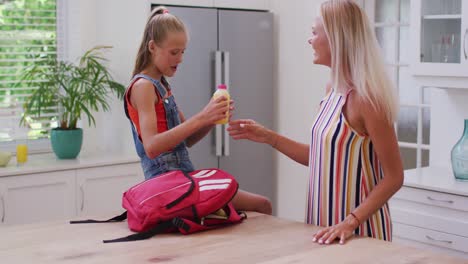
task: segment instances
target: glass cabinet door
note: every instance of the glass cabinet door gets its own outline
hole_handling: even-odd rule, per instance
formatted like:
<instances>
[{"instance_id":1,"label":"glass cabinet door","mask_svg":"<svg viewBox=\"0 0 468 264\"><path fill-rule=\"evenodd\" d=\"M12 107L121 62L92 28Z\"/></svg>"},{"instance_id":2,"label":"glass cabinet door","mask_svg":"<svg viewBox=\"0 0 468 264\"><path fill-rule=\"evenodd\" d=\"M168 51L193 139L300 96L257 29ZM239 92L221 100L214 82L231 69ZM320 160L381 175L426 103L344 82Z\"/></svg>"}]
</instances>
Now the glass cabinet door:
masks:
<instances>
[{"instance_id":1,"label":"glass cabinet door","mask_svg":"<svg viewBox=\"0 0 468 264\"><path fill-rule=\"evenodd\" d=\"M418 75L451 76L456 77L468 77L467 39L468 25L467 27L468 15L467 9L468 1L464 0L414 0L412 3L412 24L415 25L413 35L412 33L413 42L419 52L414 55L413 65L414 73Z\"/></svg>"},{"instance_id":2,"label":"glass cabinet door","mask_svg":"<svg viewBox=\"0 0 468 264\"><path fill-rule=\"evenodd\" d=\"M462 34L461 9L462 0L423 0L421 4L421 38L420 42L421 48L421 62L436 63L460 63L461 59L460 53L461 53Z\"/></svg>"}]
</instances>

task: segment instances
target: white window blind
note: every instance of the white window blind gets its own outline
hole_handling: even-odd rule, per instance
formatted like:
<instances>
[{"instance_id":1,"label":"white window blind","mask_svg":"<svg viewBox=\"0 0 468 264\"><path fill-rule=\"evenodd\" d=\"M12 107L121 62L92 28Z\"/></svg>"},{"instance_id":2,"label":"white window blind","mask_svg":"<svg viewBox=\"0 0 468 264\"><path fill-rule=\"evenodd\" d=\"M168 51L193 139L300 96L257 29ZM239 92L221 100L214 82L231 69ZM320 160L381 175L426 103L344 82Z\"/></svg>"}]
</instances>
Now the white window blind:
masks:
<instances>
[{"instance_id":1,"label":"white window blind","mask_svg":"<svg viewBox=\"0 0 468 264\"><path fill-rule=\"evenodd\" d=\"M25 123L20 126L20 121L23 116L23 104L28 96L36 89L36 85L44 80L38 79L29 84L25 82L19 82L26 68L40 61L40 57L48 55L61 56L58 50L63 49L60 46L61 38L57 37L60 30L57 23L60 19L57 11L60 4L57 0L0 0L0 149L14 150L15 141L28 138L28 144L32 152L46 151L50 150L48 137L50 129L57 126L57 107L51 107L47 113L38 117L32 116L24 117Z\"/></svg>"}]
</instances>

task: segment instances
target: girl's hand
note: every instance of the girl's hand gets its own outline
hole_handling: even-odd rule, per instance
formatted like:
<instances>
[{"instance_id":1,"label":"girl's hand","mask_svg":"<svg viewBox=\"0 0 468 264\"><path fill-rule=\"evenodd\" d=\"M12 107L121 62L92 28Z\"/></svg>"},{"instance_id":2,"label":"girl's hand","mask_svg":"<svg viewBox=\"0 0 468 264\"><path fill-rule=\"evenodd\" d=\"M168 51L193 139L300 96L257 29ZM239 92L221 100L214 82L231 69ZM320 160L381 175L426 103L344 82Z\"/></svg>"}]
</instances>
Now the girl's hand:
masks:
<instances>
[{"instance_id":1,"label":"girl's hand","mask_svg":"<svg viewBox=\"0 0 468 264\"><path fill-rule=\"evenodd\" d=\"M210 101L198 115L199 115L199 119L206 125L213 125L218 121L226 117L226 113L228 109L228 102L226 97L222 96L219 97L215 99L211 99Z\"/></svg>"},{"instance_id":2,"label":"girl's hand","mask_svg":"<svg viewBox=\"0 0 468 264\"><path fill-rule=\"evenodd\" d=\"M313 237L312 241L321 244L331 244L335 239L339 239L339 244L344 244L347 239L353 236L354 230L359 226L359 222L352 216L348 216L345 220L338 224L333 226L324 228L317 232Z\"/></svg>"},{"instance_id":3,"label":"girl's hand","mask_svg":"<svg viewBox=\"0 0 468 264\"><path fill-rule=\"evenodd\" d=\"M273 135L270 130L257 123L253 120L249 119L241 119L239 120L234 120L229 123L228 131L231 137L236 140L243 139L247 139L255 142L262 143L267 143L271 144Z\"/></svg>"}]
</instances>

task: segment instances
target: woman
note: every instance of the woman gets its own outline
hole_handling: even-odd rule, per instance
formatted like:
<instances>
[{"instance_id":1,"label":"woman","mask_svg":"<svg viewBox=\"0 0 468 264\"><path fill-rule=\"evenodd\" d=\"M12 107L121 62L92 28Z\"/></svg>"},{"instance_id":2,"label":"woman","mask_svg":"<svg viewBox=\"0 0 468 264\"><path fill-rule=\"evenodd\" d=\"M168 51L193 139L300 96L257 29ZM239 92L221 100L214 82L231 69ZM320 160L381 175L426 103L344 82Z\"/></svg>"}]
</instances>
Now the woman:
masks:
<instances>
[{"instance_id":1,"label":"woman","mask_svg":"<svg viewBox=\"0 0 468 264\"><path fill-rule=\"evenodd\" d=\"M320 8L320 15L316 18L309 42L314 50L314 63L331 67L331 79L326 88L326 95L320 104L320 111L312 127L311 144L299 143L264 127L252 120L237 120L230 122L230 135L235 139L245 139L268 144L292 159L310 168L310 179L308 189L306 223L325 227L313 236L313 241L320 243L329 244L338 238L341 244L350 237L355 234L391 241L392 237L390 213L387 202L394 193L401 187L403 180L403 169L393 123L397 114L397 104L393 87L387 75L374 32L363 10L353 0L330 0L323 3Z\"/></svg>"}]
</instances>

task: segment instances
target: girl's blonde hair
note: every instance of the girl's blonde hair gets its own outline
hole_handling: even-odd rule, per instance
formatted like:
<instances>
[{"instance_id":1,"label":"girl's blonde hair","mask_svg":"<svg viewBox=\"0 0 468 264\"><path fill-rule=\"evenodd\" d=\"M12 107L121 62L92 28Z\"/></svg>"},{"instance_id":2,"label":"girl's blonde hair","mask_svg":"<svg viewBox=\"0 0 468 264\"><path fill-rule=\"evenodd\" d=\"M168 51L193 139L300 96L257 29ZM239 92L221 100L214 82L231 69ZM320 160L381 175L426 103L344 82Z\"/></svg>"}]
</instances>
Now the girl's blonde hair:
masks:
<instances>
[{"instance_id":1,"label":"girl's blonde hair","mask_svg":"<svg viewBox=\"0 0 468 264\"><path fill-rule=\"evenodd\" d=\"M154 8L150 16L147 21L144 32L142 40L138 51L132 76L136 75L146 68L150 62L151 55L149 51L148 44L152 39L157 45L162 43L167 37L169 33L175 32L179 32L186 33L186 29L183 23L180 19L173 15L168 12L168 9L163 6L159 6Z\"/></svg>"},{"instance_id":2,"label":"girl's blonde hair","mask_svg":"<svg viewBox=\"0 0 468 264\"><path fill-rule=\"evenodd\" d=\"M329 0L321 4L320 12L323 22L324 28L328 38L331 52L332 83L334 88L354 86L359 96L369 101L376 111L383 111L387 121L391 123L396 120L398 112L398 104L394 87L387 74L379 46L374 32L364 11L352 0Z\"/></svg>"}]
</instances>

